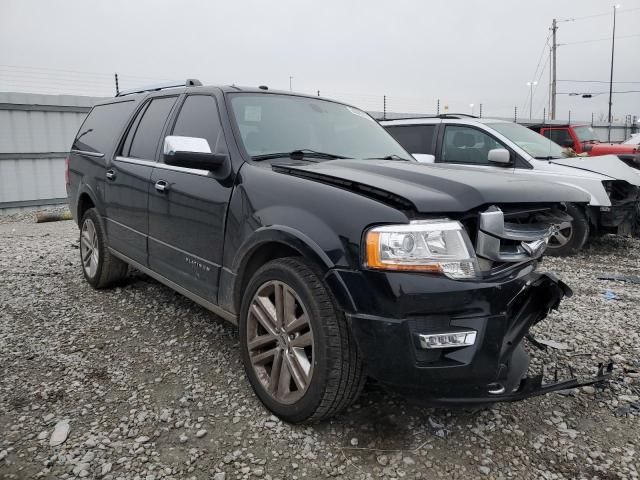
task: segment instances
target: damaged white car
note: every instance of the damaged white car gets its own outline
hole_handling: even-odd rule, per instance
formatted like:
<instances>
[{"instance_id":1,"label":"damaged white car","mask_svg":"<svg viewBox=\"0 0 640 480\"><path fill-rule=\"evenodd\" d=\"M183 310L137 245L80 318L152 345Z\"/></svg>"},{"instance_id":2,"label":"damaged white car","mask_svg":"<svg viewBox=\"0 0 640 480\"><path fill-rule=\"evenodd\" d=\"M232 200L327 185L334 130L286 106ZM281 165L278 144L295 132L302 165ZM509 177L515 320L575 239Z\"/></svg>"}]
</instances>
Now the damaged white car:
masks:
<instances>
[{"instance_id":1,"label":"damaged white car","mask_svg":"<svg viewBox=\"0 0 640 480\"><path fill-rule=\"evenodd\" d=\"M536 179L573 186L586 192L590 197L589 206L567 205L567 213L574 219L560 224L557 232L551 240L547 253L561 256L573 254L582 248L589 237L610 233L636 235L640 233L640 171L630 167L613 155L594 157L567 157L565 149L541 135L515 123L493 119L483 119L461 114L449 114L432 117L388 120L380 122L395 139L419 161L436 163L448 168L484 171L513 175L517 178ZM544 191L539 194L544 199Z\"/></svg>"}]
</instances>

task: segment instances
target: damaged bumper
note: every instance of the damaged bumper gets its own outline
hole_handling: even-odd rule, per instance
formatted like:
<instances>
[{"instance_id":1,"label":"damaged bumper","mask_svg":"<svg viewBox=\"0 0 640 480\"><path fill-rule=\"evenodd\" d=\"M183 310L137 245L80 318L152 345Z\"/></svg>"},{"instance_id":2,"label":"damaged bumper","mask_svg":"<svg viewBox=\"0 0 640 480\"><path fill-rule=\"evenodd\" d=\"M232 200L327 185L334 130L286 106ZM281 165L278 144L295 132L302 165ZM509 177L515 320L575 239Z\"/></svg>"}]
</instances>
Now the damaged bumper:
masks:
<instances>
[{"instance_id":1,"label":"damaged bumper","mask_svg":"<svg viewBox=\"0 0 640 480\"><path fill-rule=\"evenodd\" d=\"M640 235L640 187L635 186L623 181L611 181L604 184L612 204L610 207L600 207L599 211L600 219L600 227L608 232L623 235Z\"/></svg>"},{"instance_id":2,"label":"damaged bumper","mask_svg":"<svg viewBox=\"0 0 640 480\"><path fill-rule=\"evenodd\" d=\"M327 281L332 286L341 285L345 292L343 305L356 341L363 355L368 375L389 388L432 405L452 405L479 404L519 400L556 391L602 382L608 378L610 367L601 367L596 376L583 381L573 378L545 383L542 375L528 377L529 357L523 345L530 328L545 318L571 290L551 274L536 273L531 266L515 269L498 279L481 282L458 282L434 276L399 273L333 271Z\"/></svg>"}]
</instances>

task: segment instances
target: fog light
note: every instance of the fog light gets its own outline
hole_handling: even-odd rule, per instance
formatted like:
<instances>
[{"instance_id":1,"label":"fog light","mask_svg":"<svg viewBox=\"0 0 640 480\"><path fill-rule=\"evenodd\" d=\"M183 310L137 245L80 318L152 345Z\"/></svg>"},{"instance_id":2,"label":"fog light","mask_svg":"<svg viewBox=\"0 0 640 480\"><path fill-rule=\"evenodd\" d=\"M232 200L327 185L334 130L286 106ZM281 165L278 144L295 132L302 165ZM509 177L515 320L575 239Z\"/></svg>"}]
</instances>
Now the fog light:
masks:
<instances>
[{"instance_id":1,"label":"fog light","mask_svg":"<svg viewBox=\"0 0 640 480\"><path fill-rule=\"evenodd\" d=\"M434 334L420 334L419 337L421 347L425 349L435 349L450 348L473 345L475 343L477 332L475 331L461 331L459 332L453 332Z\"/></svg>"}]
</instances>

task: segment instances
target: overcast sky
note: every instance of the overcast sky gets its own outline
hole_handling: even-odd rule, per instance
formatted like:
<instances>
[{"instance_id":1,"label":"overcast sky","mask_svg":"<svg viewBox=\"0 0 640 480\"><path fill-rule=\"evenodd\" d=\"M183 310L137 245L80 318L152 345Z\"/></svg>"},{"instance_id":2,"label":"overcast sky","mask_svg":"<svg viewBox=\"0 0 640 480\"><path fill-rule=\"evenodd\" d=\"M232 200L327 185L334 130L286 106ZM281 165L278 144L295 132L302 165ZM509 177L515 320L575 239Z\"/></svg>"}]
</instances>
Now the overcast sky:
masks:
<instances>
[{"instance_id":1,"label":"overcast sky","mask_svg":"<svg viewBox=\"0 0 640 480\"><path fill-rule=\"evenodd\" d=\"M382 96L387 95L387 111L434 112L437 98L452 111L469 112L471 103L476 114L482 102L485 115L512 115L517 104L520 117L529 117L528 81L539 80L534 96L534 116L542 116L549 87L548 50L545 45L552 19L578 18L558 25L558 53L558 79L608 81L610 64L612 3L600 0L501 0L431 1L329 0L236 1L94 0L0 0L0 91L36 91L47 93L113 94L112 72L120 73L122 89L164 79L196 78L210 84L267 85L272 88L289 89L289 76L295 90L342 99L369 110L382 110ZM640 90L640 0L623 0L617 15L617 35L614 79L616 83L614 91ZM573 118L591 119L591 112L607 115L608 93L588 99L558 95L558 115L565 118L571 109ZM614 117L640 113L640 93L614 94ZM608 92L608 83L558 83L558 92Z\"/></svg>"}]
</instances>

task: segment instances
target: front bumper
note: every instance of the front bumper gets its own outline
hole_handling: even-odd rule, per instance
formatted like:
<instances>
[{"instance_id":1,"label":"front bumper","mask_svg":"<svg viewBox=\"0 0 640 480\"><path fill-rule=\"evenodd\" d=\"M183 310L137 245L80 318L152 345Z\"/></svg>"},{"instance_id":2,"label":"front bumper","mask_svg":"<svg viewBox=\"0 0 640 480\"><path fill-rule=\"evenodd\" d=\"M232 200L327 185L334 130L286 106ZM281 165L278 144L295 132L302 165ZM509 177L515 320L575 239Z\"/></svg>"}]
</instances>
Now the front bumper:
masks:
<instances>
[{"instance_id":1,"label":"front bumper","mask_svg":"<svg viewBox=\"0 0 640 480\"><path fill-rule=\"evenodd\" d=\"M430 404L438 405L491 403L501 401L513 401L558 390L603 381L607 375L603 372L583 383L573 379L543 385L541 376L526 378L530 359L522 344L531 326L544 319L551 310L556 308L564 296L571 295L570 289L552 275L534 272L534 265L514 269L491 281L462 282L429 275L405 273L332 271L327 281L333 290L340 284L344 294L342 300L352 331L363 356L368 375L390 388ZM441 349L425 349L420 344L420 335L469 330L477 331L474 345Z\"/></svg>"}]
</instances>

